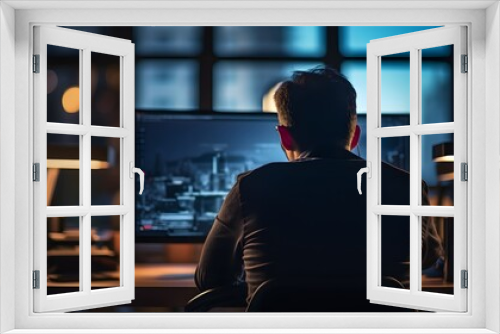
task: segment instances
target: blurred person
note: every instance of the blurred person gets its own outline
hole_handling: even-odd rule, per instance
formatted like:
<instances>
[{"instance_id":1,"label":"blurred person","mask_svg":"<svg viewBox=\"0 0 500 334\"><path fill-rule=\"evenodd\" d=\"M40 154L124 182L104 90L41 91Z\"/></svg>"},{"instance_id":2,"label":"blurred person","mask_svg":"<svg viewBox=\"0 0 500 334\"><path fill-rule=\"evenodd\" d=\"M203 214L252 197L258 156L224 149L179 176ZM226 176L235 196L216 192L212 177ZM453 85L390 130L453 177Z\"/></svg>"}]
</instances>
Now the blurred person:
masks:
<instances>
[{"instance_id":1,"label":"blurred person","mask_svg":"<svg viewBox=\"0 0 500 334\"><path fill-rule=\"evenodd\" d=\"M195 275L196 286L202 291L213 288L242 284L246 284L248 302L262 282L273 279L295 282L311 287L311 295L298 297L291 288L289 300L283 300L283 311L290 311L290 303L295 303L293 311L329 311L330 301L344 306L346 311L371 311L373 307L366 298L366 191L359 195L356 188L356 175L360 168L366 167L366 161L350 152L358 143L361 131L357 124L356 93L350 82L335 70L328 68L316 68L311 70L295 72L291 78L280 85L274 95L279 123L277 130L288 162L271 163L240 175L225 200L207 237ZM409 221L407 217L383 216L383 224L391 227L383 230L382 275L403 281L408 279ZM382 202L397 205L409 205L409 173L385 163L382 168ZM422 247L422 268L431 267L443 254L443 249L434 224L428 220L423 220ZM321 297L321 283L342 288L346 293ZM427 187L423 184L423 202L427 203Z\"/></svg>"}]
</instances>

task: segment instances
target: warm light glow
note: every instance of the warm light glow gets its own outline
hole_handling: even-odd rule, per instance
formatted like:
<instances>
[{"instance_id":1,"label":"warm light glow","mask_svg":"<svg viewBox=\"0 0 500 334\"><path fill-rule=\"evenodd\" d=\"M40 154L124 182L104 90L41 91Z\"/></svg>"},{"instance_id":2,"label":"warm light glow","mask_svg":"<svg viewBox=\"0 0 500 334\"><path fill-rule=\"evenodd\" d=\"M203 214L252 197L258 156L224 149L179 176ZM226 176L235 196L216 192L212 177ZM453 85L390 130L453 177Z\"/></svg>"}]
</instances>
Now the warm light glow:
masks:
<instances>
[{"instance_id":1,"label":"warm light glow","mask_svg":"<svg viewBox=\"0 0 500 334\"><path fill-rule=\"evenodd\" d=\"M446 173L444 174L438 175L438 180L441 181L450 181L454 180L454 173L452 172L448 173Z\"/></svg>"},{"instance_id":2,"label":"warm light glow","mask_svg":"<svg viewBox=\"0 0 500 334\"><path fill-rule=\"evenodd\" d=\"M274 99L274 95L279 86L280 86L281 82L279 82L270 89L263 97L263 102L262 109L263 107L263 112L272 112L276 113L278 111L277 110Z\"/></svg>"},{"instance_id":3,"label":"warm light glow","mask_svg":"<svg viewBox=\"0 0 500 334\"><path fill-rule=\"evenodd\" d=\"M69 159L48 159L47 162L47 168L68 169L79 169L80 165L79 160ZM109 163L106 161L95 160L91 160L91 169L104 169L109 168Z\"/></svg>"},{"instance_id":4,"label":"warm light glow","mask_svg":"<svg viewBox=\"0 0 500 334\"><path fill-rule=\"evenodd\" d=\"M452 155L447 155L449 156L444 156L435 158L434 161L437 162L454 162L454 156Z\"/></svg>"},{"instance_id":5,"label":"warm light glow","mask_svg":"<svg viewBox=\"0 0 500 334\"><path fill-rule=\"evenodd\" d=\"M63 95L62 99L62 103L64 111L68 113L75 113L79 111L79 88L77 87L71 87L66 90Z\"/></svg>"},{"instance_id":6,"label":"warm light glow","mask_svg":"<svg viewBox=\"0 0 500 334\"><path fill-rule=\"evenodd\" d=\"M109 87L110 87L118 91L119 91L120 87L120 74L119 67L115 66L111 66L107 68L106 73L106 81Z\"/></svg>"}]
</instances>

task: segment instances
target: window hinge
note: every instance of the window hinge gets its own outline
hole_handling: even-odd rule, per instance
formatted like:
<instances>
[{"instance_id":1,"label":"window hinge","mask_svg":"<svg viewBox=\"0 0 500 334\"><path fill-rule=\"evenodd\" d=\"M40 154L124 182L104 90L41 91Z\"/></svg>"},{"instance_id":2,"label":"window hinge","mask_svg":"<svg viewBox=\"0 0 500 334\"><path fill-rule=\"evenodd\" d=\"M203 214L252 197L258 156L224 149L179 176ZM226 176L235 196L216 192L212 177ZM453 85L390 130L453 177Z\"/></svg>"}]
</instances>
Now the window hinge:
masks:
<instances>
[{"instance_id":1,"label":"window hinge","mask_svg":"<svg viewBox=\"0 0 500 334\"><path fill-rule=\"evenodd\" d=\"M40 181L40 164L38 163L34 163L33 166L33 181L38 182Z\"/></svg>"},{"instance_id":2,"label":"window hinge","mask_svg":"<svg viewBox=\"0 0 500 334\"><path fill-rule=\"evenodd\" d=\"M468 271L466 270L461 270L461 288L463 289L467 289L468 287Z\"/></svg>"},{"instance_id":3,"label":"window hinge","mask_svg":"<svg viewBox=\"0 0 500 334\"><path fill-rule=\"evenodd\" d=\"M33 286L32 284L33 289L40 289L40 271L38 270L34 270L33 273L33 278L32 276L33 282Z\"/></svg>"},{"instance_id":4,"label":"window hinge","mask_svg":"<svg viewBox=\"0 0 500 334\"><path fill-rule=\"evenodd\" d=\"M466 55L461 55L461 73L468 73L468 56Z\"/></svg>"},{"instance_id":5,"label":"window hinge","mask_svg":"<svg viewBox=\"0 0 500 334\"><path fill-rule=\"evenodd\" d=\"M461 181L468 181L468 164L466 163L461 163Z\"/></svg>"},{"instance_id":6,"label":"window hinge","mask_svg":"<svg viewBox=\"0 0 500 334\"><path fill-rule=\"evenodd\" d=\"M40 55L36 54L34 54L33 57L33 73L40 73Z\"/></svg>"}]
</instances>

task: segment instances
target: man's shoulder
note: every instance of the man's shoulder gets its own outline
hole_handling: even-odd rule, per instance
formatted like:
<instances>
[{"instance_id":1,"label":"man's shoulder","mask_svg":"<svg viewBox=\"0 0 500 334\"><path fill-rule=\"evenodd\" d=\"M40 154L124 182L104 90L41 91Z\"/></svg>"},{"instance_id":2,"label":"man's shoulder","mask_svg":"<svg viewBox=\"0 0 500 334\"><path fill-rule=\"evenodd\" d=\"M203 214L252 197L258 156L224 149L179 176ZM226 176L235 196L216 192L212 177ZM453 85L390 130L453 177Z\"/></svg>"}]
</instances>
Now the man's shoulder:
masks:
<instances>
[{"instance_id":1,"label":"man's shoulder","mask_svg":"<svg viewBox=\"0 0 500 334\"><path fill-rule=\"evenodd\" d=\"M410 176L409 172L401 168L388 163L382 162L382 173L386 174L387 175L406 178Z\"/></svg>"},{"instance_id":2,"label":"man's shoulder","mask_svg":"<svg viewBox=\"0 0 500 334\"><path fill-rule=\"evenodd\" d=\"M274 163L269 163L261 166L257 168L244 172L238 175L237 180L238 183L245 182L249 180L267 179L271 176L278 175L282 174L283 171L290 167L290 162L272 162Z\"/></svg>"},{"instance_id":3,"label":"man's shoulder","mask_svg":"<svg viewBox=\"0 0 500 334\"><path fill-rule=\"evenodd\" d=\"M242 173L238 175L234 188L239 194L240 198L245 198L252 197L257 193L259 198L266 195L269 195L277 189L282 187L279 185L284 183L279 181L287 174L286 169L290 163L285 162L277 162L275 163L270 163Z\"/></svg>"},{"instance_id":4,"label":"man's shoulder","mask_svg":"<svg viewBox=\"0 0 500 334\"><path fill-rule=\"evenodd\" d=\"M365 166L366 162L363 160L317 159L313 158L311 159L306 159L289 162L277 162L269 163L257 168L238 175L237 182L240 185L251 185L251 187L255 187L259 185L268 188L282 184L290 184L292 180L307 179L311 177L320 177L329 178L333 175L337 175L340 173L352 173L356 174L359 169ZM336 174L335 170L339 171Z\"/></svg>"}]
</instances>

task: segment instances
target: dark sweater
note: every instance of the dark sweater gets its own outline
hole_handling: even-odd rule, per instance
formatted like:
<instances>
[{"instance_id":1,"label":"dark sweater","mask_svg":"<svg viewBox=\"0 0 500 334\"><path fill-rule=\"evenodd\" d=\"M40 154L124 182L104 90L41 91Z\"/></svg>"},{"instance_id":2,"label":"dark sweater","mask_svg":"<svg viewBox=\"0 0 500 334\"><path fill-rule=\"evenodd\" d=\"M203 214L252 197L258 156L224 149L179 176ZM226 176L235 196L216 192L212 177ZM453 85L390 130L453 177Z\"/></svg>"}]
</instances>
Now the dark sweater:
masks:
<instances>
[{"instance_id":1,"label":"dark sweater","mask_svg":"<svg viewBox=\"0 0 500 334\"><path fill-rule=\"evenodd\" d=\"M366 183L363 179L363 195L358 194L356 186L356 175L359 169L366 166L366 162L350 152L342 150L328 154L307 153L296 161L283 163L271 163L241 175L227 196L207 238L195 276L196 284L201 291L245 281L248 287L249 300L260 284L269 279L287 279L309 282L316 280L336 282L341 281L364 294L366 283ZM409 258L409 217L383 216L382 221L382 275L404 280L409 266L402 264ZM382 204L409 205L409 173L384 163L382 170ZM422 264L424 268L433 264L442 253L442 247L433 223L423 221ZM423 201L427 202L426 187L424 183Z\"/></svg>"}]
</instances>

